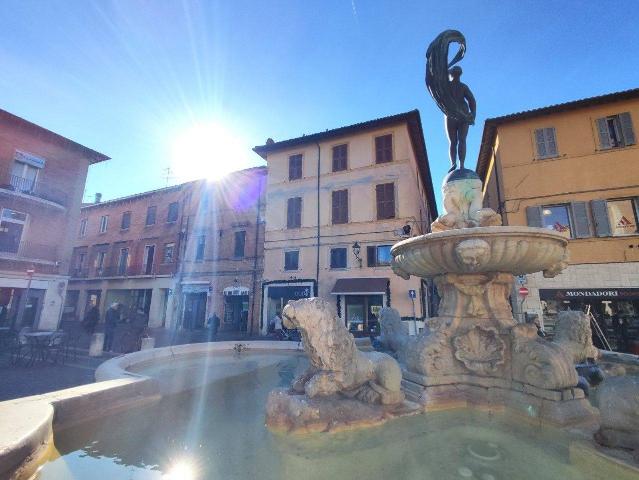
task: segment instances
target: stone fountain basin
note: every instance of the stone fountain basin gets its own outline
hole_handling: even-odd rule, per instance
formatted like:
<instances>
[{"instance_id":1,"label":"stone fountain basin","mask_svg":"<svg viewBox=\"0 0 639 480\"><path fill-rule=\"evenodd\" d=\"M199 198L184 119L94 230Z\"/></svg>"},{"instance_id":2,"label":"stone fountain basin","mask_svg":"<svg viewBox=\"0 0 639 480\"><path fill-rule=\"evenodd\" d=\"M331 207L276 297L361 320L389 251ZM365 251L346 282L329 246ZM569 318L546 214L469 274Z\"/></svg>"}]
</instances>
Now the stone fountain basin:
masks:
<instances>
[{"instance_id":1,"label":"stone fountain basin","mask_svg":"<svg viewBox=\"0 0 639 480\"><path fill-rule=\"evenodd\" d=\"M563 236L547 229L517 226L464 228L428 234L408 239L395 244L391 250L393 267L396 271L420 277L432 277L447 273L462 274L466 273L507 272L517 275L522 275L555 268L566 258L567 239Z\"/></svg>"}]
</instances>

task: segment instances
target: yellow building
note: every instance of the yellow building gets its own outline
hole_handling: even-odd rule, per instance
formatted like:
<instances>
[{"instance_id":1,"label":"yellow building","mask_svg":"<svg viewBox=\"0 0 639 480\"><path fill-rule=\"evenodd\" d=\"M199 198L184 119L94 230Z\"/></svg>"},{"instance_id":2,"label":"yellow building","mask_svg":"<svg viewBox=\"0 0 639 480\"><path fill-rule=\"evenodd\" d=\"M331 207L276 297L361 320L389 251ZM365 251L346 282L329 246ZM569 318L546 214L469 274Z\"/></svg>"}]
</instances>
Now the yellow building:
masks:
<instances>
[{"instance_id":1,"label":"yellow building","mask_svg":"<svg viewBox=\"0 0 639 480\"><path fill-rule=\"evenodd\" d=\"M639 88L532 110L487 120L484 129L477 170L484 183L484 204L498 211L502 216L504 225L528 225L548 228L563 233L569 240L569 267L554 279L544 279L539 273L519 281L527 283L529 294L524 301L520 295L514 309L524 313L537 314L550 325L557 310L570 306L574 309L590 307L595 317L614 333L613 318L627 318L633 334L632 318L639 320L639 237L637 223L639 188L639 147L636 142L639 119Z\"/></svg>"},{"instance_id":2,"label":"yellow building","mask_svg":"<svg viewBox=\"0 0 639 480\"><path fill-rule=\"evenodd\" d=\"M353 333L363 335L375 324L381 306L393 306L407 319L413 317L413 303L418 321L428 315L429 296L427 285L416 278L406 281L393 274L390 267L390 247L402 238L424 232L437 214L419 111L405 113L283 141L267 143L253 149L268 162L262 316L261 330L264 334L273 329L274 320L288 300L313 296L322 297L335 305L338 313ZM414 303L409 296L412 290L415 294Z\"/></svg>"}]
</instances>

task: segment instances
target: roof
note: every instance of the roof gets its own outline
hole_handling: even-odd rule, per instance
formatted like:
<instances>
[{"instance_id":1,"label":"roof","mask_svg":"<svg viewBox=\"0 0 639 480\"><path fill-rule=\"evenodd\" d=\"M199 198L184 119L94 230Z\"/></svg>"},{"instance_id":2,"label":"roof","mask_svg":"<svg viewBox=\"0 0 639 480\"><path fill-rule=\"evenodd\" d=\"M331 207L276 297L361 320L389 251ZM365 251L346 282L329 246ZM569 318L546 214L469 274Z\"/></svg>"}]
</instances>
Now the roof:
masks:
<instances>
[{"instance_id":1,"label":"roof","mask_svg":"<svg viewBox=\"0 0 639 480\"><path fill-rule=\"evenodd\" d=\"M438 216L430 169L419 110L410 111L333 129L277 142L268 141L263 145L254 147L253 150L265 160L270 153L283 150L346 136L366 131L404 123L408 125L409 136L417 160L417 164L433 219Z\"/></svg>"},{"instance_id":2,"label":"roof","mask_svg":"<svg viewBox=\"0 0 639 480\"><path fill-rule=\"evenodd\" d=\"M390 279L386 277L377 277L367 278L342 278L337 280L330 294L337 295L360 294L386 294Z\"/></svg>"},{"instance_id":3,"label":"roof","mask_svg":"<svg viewBox=\"0 0 639 480\"><path fill-rule=\"evenodd\" d=\"M639 98L639 88L611 93L534 109L510 114L494 118L490 118L485 121L479 155L478 157L476 170L482 180L485 180L491 155L491 151L495 141L498 126L507 123L558 113L625 100Z\"/></svg>"},{"instance_id":4,"label":"roof","mask_svg":"<svg viewBox=\"0 0 639 480\"><path fill-rule=\"evenodd\" d=\"M79 152L87 158L91 164L102 162L110 159L110 157L89 148L60 135L45 128L35 124L4 110L0 109L0 120L6 120L15 124L22 128L30 130L44 137L65 147Z\"/></svg>"}]
</instances>

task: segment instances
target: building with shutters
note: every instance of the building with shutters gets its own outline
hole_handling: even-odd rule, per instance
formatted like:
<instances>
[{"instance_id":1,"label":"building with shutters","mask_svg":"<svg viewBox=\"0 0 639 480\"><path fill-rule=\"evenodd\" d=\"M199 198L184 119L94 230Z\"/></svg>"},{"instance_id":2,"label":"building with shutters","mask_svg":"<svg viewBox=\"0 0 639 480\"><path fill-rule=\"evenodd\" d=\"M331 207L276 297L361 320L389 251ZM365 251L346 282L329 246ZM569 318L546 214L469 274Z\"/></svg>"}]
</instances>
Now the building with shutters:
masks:
<instances>
[{"instance_id":1,"label":"building with shutters","mask_svg":"<svg viewBox=\"0 0 639 480\"><path fill-rule=\"evenodd\" d=\"M393 306L406 319L413 319L413 303L418 321L428 316L431 299L428 286L418 278L404 280L393 274L390 267L390 249L393 244L408 236L426 233L437 213L419 111L405 113L278 142L270 140L254 149L269 164L266 194L266 225L264 245L264 276L262 284L261 332L265 334L272 330L275 319L289 300L315 296L323 298L335 305L338 314L355 335L366 335L377 323L377 315L382 306ZM415 292L414 304L408 294L411 290Z\"/></svg>"},{"instance_id":2,"label":"building with shutters","mask_svg":"<svg viewBox=\"0 0 639 480\"><path fill-rule=\"evenodd\" d=\"M110 159L104 155L0 109L0 327L19 329L26 326L41 329L57 329L61 317L68 279L68 272L75 230L89 165Z\"/></svg>"},{"instance_id":3,"label":"building with shutters","mask_svg":"<svg viewBox=\"0 0 639 480\"><path fill-rule=\"evenodd\" d=\"M500 212L504 225L527 225L552 229L569 238L569 267L554 279L544 279L541 274L529 275L525 281L530 293L525 299L518 298L513 307L521 313L535 314L551 325L558 310L568 307L590 309L598 320L613 333L612 318L639 319L639 233L638 229L639 165L639 147L636 143L639 120L639 88L489 119L485 123L477 170L484 183L484 205ZM639 320L629 326L633 337L639 332Z\"/></svg>"}]
</instances>

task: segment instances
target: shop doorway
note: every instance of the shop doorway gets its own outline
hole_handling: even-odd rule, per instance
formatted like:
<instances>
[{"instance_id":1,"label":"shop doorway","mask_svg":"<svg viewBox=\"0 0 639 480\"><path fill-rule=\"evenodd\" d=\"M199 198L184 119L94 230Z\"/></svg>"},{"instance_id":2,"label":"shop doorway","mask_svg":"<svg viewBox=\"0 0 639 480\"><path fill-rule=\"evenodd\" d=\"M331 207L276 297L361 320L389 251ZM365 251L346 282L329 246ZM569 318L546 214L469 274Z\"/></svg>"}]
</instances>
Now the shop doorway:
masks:
<instances>
[{"instance_id":1,"label":"shop doorway","mask_svg":"<svg viewBox=\"0 0 639 480\"><path fill-rule=\"evenodd\" d=\"M379 329L379 313L383 305L383 295L345 295L345 311L346 325L350 332L355 336L368 336L371 331L378 333Z\"/></svg>"},{"instance_id":2,"label":"shop doorway","mask_svg":"<svg viewBox=\"0 0 639 480\"><path fill-rule=\"evenodd\" d=\"M207 292L202 292L198 293L184 293L184 312L182 325L184 329L191 330L204 329L206 317L207 297Z\"/></svg>"},{"instance_id":3,"label":"shop doorway","mask_svg":"<svg viewBox=\"0 0 639 480\"><path fill-rule=\"evenodd\" d=\"M266 284L264 296L265 297L261 333L265 334L274 332L275 321L276 317L281 317L282 310L289 300L295 300L303 298L308 298L312 296L314 288L312 283L294 285L284 283L267 285Z\"/></svg>"},{"instance_id":4,"label":"shop doorway","mask_svg":"<svg viewBox=\"0 0 639 480\"><path fill-rule=\"evenodd\" d=\"M224 322L223 331L237 331L246 332L248 327L249 295L225 295L224 300Z\"/></svg>"},{"instance_id":5,"label":"shop doorway","mask_svg":"<svg viewBox=\"0 0 639 480\"><path fill-rule=\"evenodd\" d=\"M44 299L45 290L29 289L28 291L28 295L22 295L18 315L19 324L16 325L16 329L18 330L24 327L28 327L37 328L39 321Z\"/></svg>"}]
</instances>

